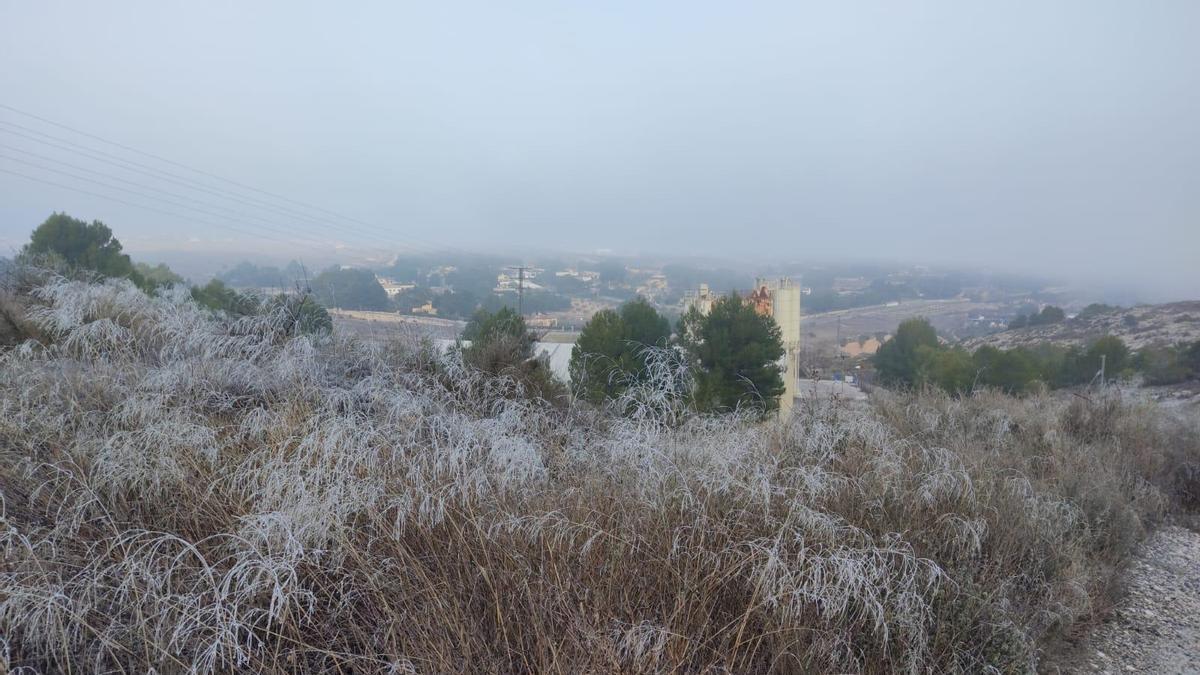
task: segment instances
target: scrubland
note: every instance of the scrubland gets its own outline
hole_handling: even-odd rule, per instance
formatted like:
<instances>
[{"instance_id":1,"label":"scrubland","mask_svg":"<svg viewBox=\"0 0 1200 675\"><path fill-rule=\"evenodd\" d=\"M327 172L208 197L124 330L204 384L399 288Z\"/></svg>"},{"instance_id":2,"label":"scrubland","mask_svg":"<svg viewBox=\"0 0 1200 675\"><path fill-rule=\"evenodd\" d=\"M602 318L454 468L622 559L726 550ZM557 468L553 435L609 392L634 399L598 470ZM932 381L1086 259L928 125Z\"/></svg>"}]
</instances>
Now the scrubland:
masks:
<instances>
[{"instance_id":1,"label":"scrubland","mask_svg":"<svg viewBox=\"0 0 1200 675\"><path fill-rule=\"evenodd\" d=\"M484 374L409 340L380 345L294 331L285 308L232 322L197 309L184 293L148 297L125 281L85 282L44 275L11 283L2 300L16 340L0 352L0 665L12 671L303 672L1004 672L1037 670L1116 599L1123 564L1154 524L1200 503L1200 435L1197 423L1116 391L1010 397L985 391L966 398L878 392L861 408L833 400L807 400L788 421L757 422L751 415L703 416L687 412L687 374L661 358L659 377L618 404L623 416L568 400L545 401L527 394L519 380Z\"/></svg>"}]
</instances>

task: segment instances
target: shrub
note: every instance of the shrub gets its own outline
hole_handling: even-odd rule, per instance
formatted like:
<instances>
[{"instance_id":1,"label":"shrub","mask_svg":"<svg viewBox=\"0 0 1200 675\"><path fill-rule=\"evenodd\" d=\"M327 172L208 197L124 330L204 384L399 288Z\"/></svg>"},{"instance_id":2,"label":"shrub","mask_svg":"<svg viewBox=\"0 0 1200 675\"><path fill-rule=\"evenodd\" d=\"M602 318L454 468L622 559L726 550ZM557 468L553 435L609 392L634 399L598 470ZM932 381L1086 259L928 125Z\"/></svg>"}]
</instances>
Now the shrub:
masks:
<instances>
[{"instance_id":1,"label":"shrub","mask_svg":"<svg viewBox=\"0 0 1200 675\"><path fill-rule=\"evenodd\" d=\"M1134 359L1135 368L1143 374L1145 385L1169 385L1184 382L1192 377L1192 372L1185 360L1186 348L1185 344L1171 347L1148 346L1141 349Z\"/></svg>"},{"instance_id":2,"label":"shrub","mask_svg":"<svg viewBox=\"0 0 1200 675\"><path fill-rule=\"evenodd\" d=\"M203 286L193 286L190 291L193 300L200 306L236 317L246 316L257 313L260 308L259 299L254 296L242 293L228 286L218 279L213 279Z\"/></svg>"},{"instance_id":3,"label":"shrub","mask_svg":"<svg viewBox=\"0 0 1200 675\"><path fill-rule=\"evenodd\" d=\"M1114 392L1089 400L1036 394L1018 400L993 392L966 397L881 392L866 408L811 399L788 421L755 422L749 415L695 415L668 404L629 418L547 405L508 376L483 373L454 353L433 365L415 344L372 345L331 334L298 335L279 311L235 319L202 311L181 291L150 298L122 279L93 284L56 280L22 297L27 318L51 339L0 352L0 630L4 668L63 671L254 672L770 672L1006 672L1035 670L1056 646L1109 601L1119 568L1157 518L1196 499L1200 435L1196 422ZM662 367L665 402L680 382Z\"/></svg>"},{"instance_id":4,"label":"shrub","mask_svg":"<svg viewBox=\"0 0 1200 675\"><path fill-rule=\"evenodd\" d=\"M464 363L489 375L511 378L535 395L547 400L559 400L565 393L565 387L556 380L547 360L534 354L535 336L529 331L523 317L506 307L494 312L480 308L466 326L461 337L470 343L459 350Z\"/></svg>"},{"instance_id":5,"label":"shrub","mask_svg":"<svg viewBox=\"0 0 1200 675\"><path fill-rule=\"evenodd\" d=\"M610 401L619 397L626 389L644 379L652 377L647 361L647 348L667 346L671 333L669 322L656 311L644 298L640 297L621 306L620 311L604 310L596 313L583 328L573 349L569 366L572 387L578 396L596 403Z\"/></svg>"},{"instance_id":6,"label":"shrub","mask_svg":"<svg viewBox=\"0 0 1200 675\"><path fill-rule=\"evenodd\" d=\"M1060 322L1065 319L1065 311L1058 306L1046 305L1039 313L1032 315L1028 318L1028 326L1035 326L1046 325Z\"/></svg>"}]
</instances>

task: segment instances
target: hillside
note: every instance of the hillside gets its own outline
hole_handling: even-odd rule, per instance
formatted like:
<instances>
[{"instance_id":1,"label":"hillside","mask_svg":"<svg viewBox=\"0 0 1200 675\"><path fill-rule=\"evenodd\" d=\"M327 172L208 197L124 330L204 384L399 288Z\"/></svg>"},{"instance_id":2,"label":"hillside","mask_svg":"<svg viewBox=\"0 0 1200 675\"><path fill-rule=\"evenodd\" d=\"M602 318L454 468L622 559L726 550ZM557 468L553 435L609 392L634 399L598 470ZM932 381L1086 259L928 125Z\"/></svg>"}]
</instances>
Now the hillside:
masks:
<instances>
[{"instance_id":1,"label":"hillside","mask_svg":"<svg viewBox=\"0 0 1200 675\"><path fill-rule=\"evenodd\" d=\"M664 377L610 409L534 397L518 381L473 370L452 354L442 359L401 336L382 345L334 333L304 334L282 307L232 321L197 307L184 290L149 296L123 280L92 284L45 275L29 287L9 284L4 297L27 339L0 353L0 672L739 672L1030 672L1116 599L1122 566L1163 517L1200 504L1200 434L1195 421L1114 389L1088 397L1041 395L1018 399L987 391L967 398L879 392L865 405L812 396L792 419L763 421L741 414L700 415L687 408L687 378Z\"/></svg>"},{"instance_id":2,"label":"hillside","mask_svg":"<svg viewBox=\"0 0 1200 675\"><path fill-rule=\"evenodd\" d=\"M804 315L802 321L802 330L806 339L814 344L837 345L837 337L855 339L860 335L891 334L903 320L919 316L927 318L942 336L952 336L959 334L970 321L971 317L984 313L993 313L1003 306L999 303L985 303L962 298L937 300L909 300L891 305L878 305Z\"/></svg>"},{"instance_id":3,"label":"hillside","mask_svg":"<svg viewBox=\"0 0 1200 675\"><path fill-rule=\"evenodd\" d=\"M1134 350L1150 345L1169 345L1200 340L1200 300L1165 304L1140 306L1097 314L1089 317L1070 319L1049 325L1007 330L987 336L965 340L962 345L971 350L986 345L1005 349L1021 346L1031 346L1043 343L1052 343L1065 346L1082 345L1105 335L1116 335Z\"/></svg>"}]
</instances>

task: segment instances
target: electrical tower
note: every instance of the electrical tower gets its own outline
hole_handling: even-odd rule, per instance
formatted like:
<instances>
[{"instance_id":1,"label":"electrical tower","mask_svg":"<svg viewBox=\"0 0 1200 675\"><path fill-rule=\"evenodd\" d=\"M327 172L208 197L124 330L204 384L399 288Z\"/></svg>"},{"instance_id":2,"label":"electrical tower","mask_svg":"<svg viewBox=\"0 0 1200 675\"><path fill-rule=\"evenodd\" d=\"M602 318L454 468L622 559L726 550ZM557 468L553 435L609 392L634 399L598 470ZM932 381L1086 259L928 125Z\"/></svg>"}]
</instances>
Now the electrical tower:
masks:
<instances>
[{"instance_id":1,"label":"electrical tower","mask_svg":"<svg viewBox=\"0 0 1200 675\"><path fill-rule=\"evenodd\" d=\"M522 265L518 266L510 266L509 269L516 270L518 273L518 314L523 317L524 316L523 307L523 285L525 272L529 267Z\"/></svg>"}]
</instances>

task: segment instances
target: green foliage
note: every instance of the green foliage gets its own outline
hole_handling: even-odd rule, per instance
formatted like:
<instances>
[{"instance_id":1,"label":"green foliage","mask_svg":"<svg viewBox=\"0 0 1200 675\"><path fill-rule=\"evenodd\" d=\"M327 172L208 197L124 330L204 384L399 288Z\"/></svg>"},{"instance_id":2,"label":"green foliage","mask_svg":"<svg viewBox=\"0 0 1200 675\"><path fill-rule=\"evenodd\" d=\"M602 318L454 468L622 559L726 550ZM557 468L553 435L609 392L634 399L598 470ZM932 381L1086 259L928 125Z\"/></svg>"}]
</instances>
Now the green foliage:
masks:
<instances>
[{"instance_id":1,"label":"green foliage","mask_svg":"<svg viewBox=\"0 0 1200 675\"><path fill-rule=\"evenodd\" d=\"M533 357L534 336L530 333L523 318L508 307L493 313L485 309L479 309L464 329L462 339L472 343L463 349L464 360L489 373L496 374L518 366Z\"/></svg>"},{"instance_id":2,"label":"green foliage","mask_svg":"<svg viewBox=\"0 0 1200 675\"><path fill-rule=\"evenodd\" d=\"M1192 378L1200 378L1200 341L1196 341L1184 350L1181 356L1181 360L1190 373Z\"/></svg>"},{"instance_id":3,"label":"green foliage","mask_svg":"<svg viewBox=\"0 0 1200 675\"><path fill-rule=\"evenodd\" d=\"M1008 327L1012 329L1041 326L1060 322L1065 320L1065 312L1059 306L1046 305L1040 312L1032 311L1030 314L1020 313L1009 322Z\"/></svg>"},{"instance_id":4,"label":"green foliage","mask_svg":"<svg viewBox=\"0 0 1200 675\"><path fill-rule=\"evenodd\" d=\"M1167 385L1180 383L1192 378L1195 373L1188 363L1186 359L1188 348L1185 344L1171 347L1146 347L1140 350L1134 359L1134 367L1143 374L1147 385Z\"/></svg>"},{"instance_id":5,"label":"green foliage","mask_svg":"<svg viewBox=\"0 0 1200 675\"><path fill-rule=\"evenodd\" d=\"M570 379L575 393L582 398L595 402L616 397L624 384L619 380L622 373L628 372L628 365L622 361L626 354L626 327L620 315L615 310L605 309L596 313L583 328L573 349L569 366Z\"/></svg>"},{"instance_id":6,"label":"green foliage","mask_svg":"<svg viewBox=\"0 0 1200 675\"><path fill-rule=\"evenodd\" d=\"M922 385L928 384L939 387L948 392L958 394L969 392L976 383L978 369L970 353L961 349L940 349L932 348L922 344L917 350L918 371L917 384Z\"/></svg>"},{"instance_id":7,"label":"green foliage","mask_svg":"<svg viewBox=\"0 0 1200 675\"><path fill-rule=\"evenodd\" d=\"M784 354L779 328L772 318L760 315L736 294L720 298L715 302L710 313L694 325L682 326L695 334L681 339L680 344L687 350L698 371L696 401L699 409L716 411L750 407L766 412L777 409L784 387L778 362ZM690 323L694 318L685 317L685 321Z\"/></svg>"},{"instance_id":8,"label":"green foliage","mask_svg":"<svg viewBox=\"0 0 1200 675\"><path fill-rule=\"evenodd\" d=\"M1106 379L1113 379L1131 374L1135 365L1131 352L1122 340L1114 336L1104 336L1086 348L1073 346L1060 353L1058 361L1042 363L1043 379L1052 386L1059 387L1072 386L1092 383L1100 369L1103 355L1105 362Z\"/></svg>"},{"instance_id":9,"label":"green foliage","mask_svg":"<svg viewBox=\"0 0 1200 675\"><path fill-rule=\"evenodd\" d=\"M494 313L483 309L479 309L463 331L462 339L471 341L469 345L462 348L463 359L465 363L486 373L511 377L525 387L533 396L548 400L560 399L565 391L562 384L555 379L548 363L544 358L535 358L534 351L535 337L530 333L522 316L508 308L503 308Z\"/></svg>"},{"instance_id":10,"label":"green foliage","mask_svg":"<svg viewBox=\"0 0 1200 675\"><path fill-rule=\"evenodd\" d=\"M1103 359L1106 377L1110 379L1118 377L1128 373L1132 367L1131 351L1120 338L1113 336L1104 336L1093 343L1086 351L1083 361L1084 366L1094 373L1099 371Z\"/></svg>"},{"instance_id":11,"label":"green foliage","mask_svg":"<svg viewBox=\"0 0 1200 675\"><path fill-rule=\"evenodd\" d=\"M225 312L231 316L245 316L256 314L260 308L260 302L252 296L243 294L228 286L218 279L214 279L202 287L192 287L191 294L194 301L199 305L215 311Z\"/></svg>"},{"instance_id":12,"label":"green foliage","mask_svg":"<svg viewBox=\"0 0 1200 675\"><path fill-rule=\"evenodd\" d=\"M398 311L402 313L411 313L414 308L423 306L427 302L431 303L435 301L436 297L428 287L418 286L399 293L392 300L392 306ZM457 318L469 318L475 310L473 308L471 311ZM463 291L459 293L467 293Z\"/></svg>"},{"instance_id":13,"label":"green foliage","mask_svg":"<svg viewBox=\"0 0 1200 675\"><path fill-rule=\"evenodd\" d=\"M1124 378L1136 371L1145 372L1147 385L1179 382L1200 375L1200 342L1190 347L1182 345L1171 348L1147 348L1135 357L1123 341L1114 336L1104 336L1085 348L1076 347L1064 348L1049 344L1031 348L1021 347L1005 350L989 346L980 347L972 355L961 349L949 349L939 346L933 328L923 319L910 319L901 324L895 337L883 345L873 359L881 383L890 386L935 386L954 394L969 393L977 387L995 388L1010 394L1029 394L1043 387L1065 387L1091 383L1099 371L1102 358L1105 362L1106 379Z\"/></svg>"},{"instance_id":14,"label":"green foliage","mask_svg":"<svg viewBox=\"0 0 1200 675\"><path fill-rule=\"evenodd\" d=\"M1040 313L1030 316L1028 322L1029 327L1036 326L1047 325L1060 322L1065 319L1065 312L1060 307L1048 305L1042 309Z\"/></svg>"},{"instance_id":15,"label":"green foliage","mask_svg":"<svg viewBox=\"0 0 1200 675\"><path fill-rule=\"evenodd\" d=\"M1033 391L1039 381L1044 381L1043 374L1040 369L1038 360L1032 352L1023 348L1003 350L988 346L978 348L972 357L972 361L977 373L977 385L982 386L993 387L1011 394L1021 394Z\"/></svg>"},{"instance_id":16,"label":"green foliage","mask_svg":"<svg viewBox=\"0 0 1200 675\"><path fill-rule=\"evenodd\" d=\"M151 266L143 262L139 262L134 264L134 268L148 286L155 287L162 287L175 285L184 283L184 278L174 272L166 265L162 263L155 266Z\"/></svg>"},{"instance_id":17,"label":"green foliage","mask_svg":"<svg viewBox=\"0 0 1200 675\"><path fill-rule=\"evenodd\" d=\"M621 317L626 327L629 340L639 345L650 346L664 346L671 333L669 322L645 298L639 297L622 305L620 312Z\"/></svg>"},{"instance_id":18,"label":"green foliage","mask_svg":"<svg viewBox=\"0 0 1200 675\"><path fill-rule=\"evenodd\" d=\"M104 276L128 278L140 287L147 288L146 281L135 268L128 255L122 253L122 244L114 237L110 228L98 220L88 223L65 214L55 212L32 232L30 241L22 250L23 255L42 255L57 258L71 268L92 271Z\"/></svg>"},{"instance_id":19,"label":"green foliage","mask_svg":"<svg viewBox=\"0 0 1200 675\"><path fill-rule=\"evenodd\" d=\"M345 269L335 266L325 270L312 281L312 288L320 303L325 306L357 310L387 310L389 306L388 296L371 271L365 269L351 268Z\"/></svg>"},{"instance_id":20,"label":"green foliage","mask_svg":"<svg viewBox=\"0 0 1200 675\"><path fill-rule=\"evenodd\" d=\"M912 386L918 383L918 374L923 358L928 358L929 350L937 350L939 345L935 330L927 319L917 317L905 321L900 324L893 338L882 345L872 359L881 383L890 386Z\"/></svg>"},{"instance_id":21,"label":"green foliage","mask_svg":"<svg viewBox=\"0 0 1200 675\"><path fill-rule=\"evenodd\" d=\"M640 297L623 305L619 311L605 310L599 312L585 325L573 350L569 367L573 386L578 396L594 402L614 398L639 378L645 376L645 348L649 346L665 346L670 336L670 324L644 299Z\"/></svg>"},{"instance_id":22,"label":"green foliage","mask_svg":"<svg viewBox=\"0 0 1200 675\"><path fill-rule=\"evenodd\" d=\"M333 329L332 319L324 307L319 304L312 295L306 294L297 295L289 294L278 294L268 302L268 309L273 311L279 309L285 312L294 333L309 334L330 333Z\"/></svg>"},{"instance_id":23,"label":"green foliage","mask_svg":"<svg viewBox=\"0 0 1200 675\"><path fill-rule=\"evenodd\" d=\"M1101 303L1092 303L1083 308L1076 317L1078 319L1087 319L1099 315L1120 310L1120 307Z\"/></svg>"}]
</instances>

